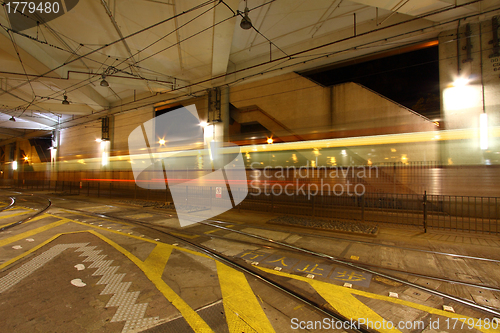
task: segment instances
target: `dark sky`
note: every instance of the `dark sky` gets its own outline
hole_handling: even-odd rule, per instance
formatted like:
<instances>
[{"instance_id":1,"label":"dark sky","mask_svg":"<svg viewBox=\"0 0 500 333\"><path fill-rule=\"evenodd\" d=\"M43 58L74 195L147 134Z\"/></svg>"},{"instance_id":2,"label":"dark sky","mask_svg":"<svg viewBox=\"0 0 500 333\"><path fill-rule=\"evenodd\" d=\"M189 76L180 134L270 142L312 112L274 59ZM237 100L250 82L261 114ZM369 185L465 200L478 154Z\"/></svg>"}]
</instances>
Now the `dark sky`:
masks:
<instances>
[{"instance_id":1,"label":"dark sky","mask_svg":"<svg viewBox=\"0 0 500 333\"><path fill-rule=\"evenodd\" d=\"M419 50L368 61L334 69L316 70L300 74L322 85L329 86L347 82L354 82L359 83L387 97L432 119L439 118L440 103L438 45Z\"/></svg>"}]
</instances>

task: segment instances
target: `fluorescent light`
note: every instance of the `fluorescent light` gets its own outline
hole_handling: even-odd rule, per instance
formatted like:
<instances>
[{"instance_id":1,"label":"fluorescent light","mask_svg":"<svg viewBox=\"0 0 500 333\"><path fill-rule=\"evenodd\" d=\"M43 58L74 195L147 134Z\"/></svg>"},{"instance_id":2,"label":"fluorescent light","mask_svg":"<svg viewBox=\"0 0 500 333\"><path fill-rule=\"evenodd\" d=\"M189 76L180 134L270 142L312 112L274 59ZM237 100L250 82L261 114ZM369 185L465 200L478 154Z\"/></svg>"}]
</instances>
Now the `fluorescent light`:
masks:
<instances>
[{"instance_id":1,"label":"fluorescent light","mask_svg":"<svg viewBox=\"0 0 500 333\"><path fill-rule=\"evenodd\" d=\"M13 170L17 170L18 166L17 165L17 161L13 161L12 164L12 166Z\"/></svg>"},{"instance_id":2,"label":"fluorescent light","mask_svg":"<svg viewBox=\"0 0 500 333\"><path fill-rule=\"evenodd\" d=\"M483 112L480 116L480 146L481 150L487 150L488 148L488 127L487 114Z\"/></svg>"}]
</instances>

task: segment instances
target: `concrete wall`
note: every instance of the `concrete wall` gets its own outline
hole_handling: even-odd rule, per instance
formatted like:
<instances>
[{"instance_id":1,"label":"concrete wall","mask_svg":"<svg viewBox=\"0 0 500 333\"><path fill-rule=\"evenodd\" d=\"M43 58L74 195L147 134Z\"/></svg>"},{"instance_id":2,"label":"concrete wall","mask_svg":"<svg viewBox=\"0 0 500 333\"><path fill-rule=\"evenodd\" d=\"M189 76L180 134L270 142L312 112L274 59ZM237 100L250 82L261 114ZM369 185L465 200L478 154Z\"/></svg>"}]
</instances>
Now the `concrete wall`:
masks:
<instances>
[{"instance_id":1,"label":"concrete wall","mask_svg":"<svg viewBox=\"0 0 500 333\"><path fill-rule=\"evenodd\" d=\"M230 103L239 109L243 109L253 106L257 106L287 128L293 130L294 133L301 133L318 130L322 130L331 124L330 109L329 103L330 99L329 89L324 88L294 73L283 75L264 80L236 86L230 88ZM249 114L242 114L240 121L244 123L255 121L255 114L247 113ZM269 123L261 125L274 126L269 130L282 129L282 127L274 125L267 117Z\"/></svg>"},{"instance_id":2,"label":"concrete wall","mask_svg":"<svg viewBox=\"0 0 500 333\"><path fill-rule=\"evenodd\" d=\"M237 86L231 89L230 103L242 111L237 115L239 122L248 123L255 121L259 122L271 131L278 130L284 132L281 124L295 133L300 134L316 132L340 132L335 137L346 137L358 135L381 134L423 131L432 131L437 129L433 123L414 113L410 110L356 83L346 83L331 87L323 87L295 73L292 73L257 82ZM251 111L252 105L259 108L268 116L263 116Z\"/></svg>"},{"instance_id":3,"label":"concrete wall","mask_svg":"<svg viewBox=\"0 0 500 333\"><path fill-rule=\"evenodd\" d=\"M403 133L410 132L433 131L438 129L432 122L425 118L420 116L409 109L357 83L346 83L332 87L333 97L332 102L333 106L332 110L333 128L334 131L357 131L358 135Z\"/></svg>"}]
</instances>

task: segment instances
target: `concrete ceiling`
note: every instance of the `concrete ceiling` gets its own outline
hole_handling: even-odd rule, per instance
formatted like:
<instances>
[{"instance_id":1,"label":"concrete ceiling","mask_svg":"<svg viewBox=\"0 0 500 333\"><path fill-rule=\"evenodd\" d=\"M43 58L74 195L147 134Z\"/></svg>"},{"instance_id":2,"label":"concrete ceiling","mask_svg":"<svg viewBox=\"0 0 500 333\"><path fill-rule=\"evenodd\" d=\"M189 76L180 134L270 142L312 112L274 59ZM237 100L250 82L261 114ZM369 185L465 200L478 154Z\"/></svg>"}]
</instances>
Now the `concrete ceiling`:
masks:
<instances>
[{"instance_id":1,"label":"concrete ceiling","mask_svg":"<svg viewBox=\"0 0 500 333\"><path fill-rule=\"evenodd\" d=\"M500 3L496 0L247 0L254 29L244 30L240 28L241 16L237 13L245 10L245 1L235 0L82 0L69 12L47 23L21 32L13 31L4 6L0 16L0 132L26 135L26 130L46 130L66 127L96 119L110 113L121 112L185 96L202 94L206 89L225 84L234 84L299 70L304 70L434 38L442 31L456 27L458 18L466 18L471 21L488 18L500 14ZM110 87L99 86L103 72ZM8 138L10 134L0 135L0 144ZM64 93L71 105L62 105ZM21 121L8 121L12 115Z\"/></svg>"}]
</instances>

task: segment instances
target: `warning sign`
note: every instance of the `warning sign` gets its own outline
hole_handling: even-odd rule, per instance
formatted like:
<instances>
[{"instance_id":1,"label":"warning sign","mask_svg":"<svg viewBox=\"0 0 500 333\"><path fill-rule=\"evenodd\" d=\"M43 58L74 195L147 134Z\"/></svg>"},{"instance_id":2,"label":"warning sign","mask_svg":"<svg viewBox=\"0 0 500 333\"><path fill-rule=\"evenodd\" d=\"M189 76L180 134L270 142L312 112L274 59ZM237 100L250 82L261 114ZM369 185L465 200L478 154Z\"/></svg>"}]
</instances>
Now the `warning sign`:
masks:
<instances>
[{"instance_id":1,"label":"warning sign","mask_svg":"<svg viewBox=\"0 0 500 333\"><path fill-rule=\"evenodd\" d=\"M216 198L222 198L222 187L216 187Z\"/></svg>"}]
</instances>

